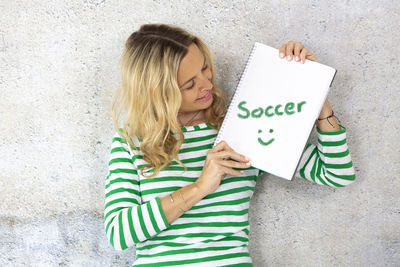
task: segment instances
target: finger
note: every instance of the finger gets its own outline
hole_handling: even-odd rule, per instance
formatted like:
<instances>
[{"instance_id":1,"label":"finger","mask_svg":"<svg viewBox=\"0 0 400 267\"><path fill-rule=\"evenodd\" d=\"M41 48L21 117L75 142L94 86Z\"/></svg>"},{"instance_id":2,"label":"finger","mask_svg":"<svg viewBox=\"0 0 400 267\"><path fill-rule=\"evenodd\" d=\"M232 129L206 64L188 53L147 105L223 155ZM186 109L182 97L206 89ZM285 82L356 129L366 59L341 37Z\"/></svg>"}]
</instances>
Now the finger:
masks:
<instances>
[{"instance_id":1,"label":"finger","mask_svg":"<svg viewBox=\"0 0 400 267\"><path fill-rule=\"evenodd\" d=\"M305 61L305 59L308 59L312 61L317 61L317 59L314 54L311 53L308 49L304 48L303 48L300 55L301 55L301 58L303 65Z\"/></svg>"},{"instance_id":2,"label":"finger","mask_svg":"<svg viewBox=\"0 0 400 267\"><path fill-rule=\"evenodd\" d=\"M293 56L294 43L293 41L289 41L286 47L286 59L289 61L291 61Z\"/></svg>"},{"instance_id":3,"label":"finger","mask_svg":"<svg viewBox=\"0 0 400 267\"><path fill-rule=\"evenodd\" d=\"M314 54L310 53L306 55L306 59L308 59L313 61L317 61L317 59Z\"/></svg>"},{"instance_id":4,"label":"finger","mask_svg":"<svg viewBox=\"0 0 400 267\"><path fill-rule=\"evenodd\" d=\"M305 48L304 47L301 51L300 55L301 63L304 64L305 62L305 61L307 54L308 50Z\"/></svg>"},{"instance_id":5,"label":"finger","mask_svg":"<svg viewBox=\"0 0 400 267\"><path fill-rule=\"evenodd\" d=\"M210 151L215 152L217 152L222 151L226 149L227 145L226 141L222 140L218 143L218 144L211 149L210 150Z\"/></svg>"},{"instance_id":6,"label":"finger","mask_svg":"<svg viewBox=\"0 0 400 267\"><path fill-rule=\"evenodd\" d=\"M232 150L233 151L229 151L225 150L224 151L218 152L213 155L213 158L216 158L220 160L227 159L229 158L238 161L243 162L247 162L250 160L244 156L238 153Z\"/></svg>"},{"instance_id":7,"label":"finger","mask_svg":"<svg viewBox=\"0 0 400 267\"><path fill-rule=\"evenodd\" d=\"M231 160L221 160L217 161L218 164L226 167L235 168L248 168L252 165L248 162L239 162Z\"/></svg>"},{"instance_id":8,"label":"finger","mask_svg":"<svg viewBox=\"0 0 400 267\"><path fill-rule=\"evenodd\" d=\"M235 170L231 168L227 167L223 167L223 169L224 173L234 175L239 175L243 174L243 171L237 170Z\"/></svg>"},{"instance_id":9,"label":"finger","mask_svg":"<svg viewBox=\"0 0 400 267\"><path fill-rule=\"evenodd\" d=\"M296 42L295 44L294 51L295 61L299 61L300 59L300 52L303 47L304 49L304 46L300 43L302 42Z\"/></svg>"},{"instance_id":10,"label":"finger","mask_svg":"<svg viewBox=\"0 0 400 267\"><path fill-rule=\"evenodd\" d=\"M286 44L285 44L279 48L279 56L282 58L286 57L285 56L286 48Z\"/></svg>"}]
</instances>

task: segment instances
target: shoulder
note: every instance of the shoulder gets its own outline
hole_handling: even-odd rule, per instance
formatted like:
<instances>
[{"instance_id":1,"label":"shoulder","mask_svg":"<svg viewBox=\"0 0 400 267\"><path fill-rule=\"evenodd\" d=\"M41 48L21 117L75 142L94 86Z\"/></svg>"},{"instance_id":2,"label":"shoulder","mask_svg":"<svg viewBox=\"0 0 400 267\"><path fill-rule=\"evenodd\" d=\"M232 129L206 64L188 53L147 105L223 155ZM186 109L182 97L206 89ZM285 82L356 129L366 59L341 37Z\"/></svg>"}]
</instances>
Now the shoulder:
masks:
<instances>
[{"instance_id":1,"label":"shoulder","mask_svg":"<svg viewBox=\"0 0 400 267\"><path fill-rule=\"evenodd\" d=\"M113 146L118 146L122 147L126 150L130 152L133 150L138 150L136 149L140 147L140 142L138 137L134 136L129 136L130 144L126 137L124 137L123 133L122 128L119 128L119 132L115 131L113 136L112 139ZM133 144L134 146L131 145Z\"/></svg>"}]
</instances>

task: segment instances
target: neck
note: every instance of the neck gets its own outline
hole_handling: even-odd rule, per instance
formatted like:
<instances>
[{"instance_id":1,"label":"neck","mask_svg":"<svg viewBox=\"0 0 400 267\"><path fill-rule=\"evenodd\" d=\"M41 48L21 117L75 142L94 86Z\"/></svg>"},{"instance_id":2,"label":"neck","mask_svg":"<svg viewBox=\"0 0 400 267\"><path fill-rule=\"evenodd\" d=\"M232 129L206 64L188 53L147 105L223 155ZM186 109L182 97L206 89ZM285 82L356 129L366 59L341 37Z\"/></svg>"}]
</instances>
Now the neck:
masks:
<instances>
[{"instance_id":1,"label":"neck","mask_svg":"<svg viewBox=\"0 0 400 267\"><path fill-rule=\"evenodd\" d=\"M205 120L205 114L204 110L199 110L201 111L182 112L178 112L178 122L179 122L181 126L189 126L195 124L196 124Z\"/></svg>"}]
</instances>

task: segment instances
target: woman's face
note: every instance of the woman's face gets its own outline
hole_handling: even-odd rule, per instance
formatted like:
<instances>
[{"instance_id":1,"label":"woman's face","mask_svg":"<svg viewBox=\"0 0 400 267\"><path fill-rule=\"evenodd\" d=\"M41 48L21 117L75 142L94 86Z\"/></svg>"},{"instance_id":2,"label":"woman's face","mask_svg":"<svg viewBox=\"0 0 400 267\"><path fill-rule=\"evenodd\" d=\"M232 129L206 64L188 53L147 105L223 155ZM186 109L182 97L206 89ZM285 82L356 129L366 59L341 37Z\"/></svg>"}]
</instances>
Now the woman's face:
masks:
<instances>
[{"instance_id":1,"label":"woman's face","mask_svg":"<svg viewBox=\"0 0 400 267\"><path fill-rule=\"evenodd\" d=\"M179 112L186 113L194 112L208 108L212 103L213 99L212 92L213 85L211 81L212 77L211 71L205 60L205 57L195 43L193 43L188 47L188 52L181 62L178 71L178 83L182 97L182 102Z\"/></svg>"}]
</instances>

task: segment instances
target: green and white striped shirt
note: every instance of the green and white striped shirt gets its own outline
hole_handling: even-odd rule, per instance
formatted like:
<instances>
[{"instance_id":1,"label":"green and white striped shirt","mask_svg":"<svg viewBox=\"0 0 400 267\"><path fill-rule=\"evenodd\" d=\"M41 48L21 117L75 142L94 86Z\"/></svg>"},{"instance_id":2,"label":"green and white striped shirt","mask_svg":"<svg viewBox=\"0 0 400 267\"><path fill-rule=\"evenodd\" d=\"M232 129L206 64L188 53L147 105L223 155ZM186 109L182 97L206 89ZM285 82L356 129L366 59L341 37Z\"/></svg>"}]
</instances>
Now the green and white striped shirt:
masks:
<instances>
[{"instance_id":1,"label":"green and white striped shirt","mask_svg":"<svg viewBox=\"0 0 400 267\"><path fill-rule=\"evenodd\" d=\"M116 132L112 140L107 177L105 183L104 225L107 238L115 250L122 250L136 245L136 259L132 266L229 266L240 263L240 266L253 266L248 249L250 227L248 217L249 205L258 177L264 172L252 167L245 169L243 174L238 176L226 175L215 192L205 197L172 223L168 223L161 207L160 198L196 181L201 174L208 150L212 148L217 132L206 123L182 127L185 139L179 151L179 158L187 167L187 172L174 160L169 167L162 169L157 177L150 179L143 178L138 170L145 162L141 153L128 145ZM318 135L318 145L307 143L295 176L317 183L333 187L342 187L355 181L355 173L346 141L346 130L341 124L342 130L335 132L323 132L316 128ZM140 141L134 136L132 140L138 148Z\"/></svg>"}]
</instances>

